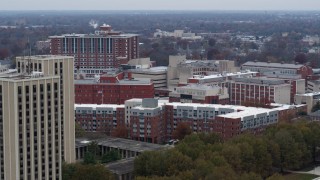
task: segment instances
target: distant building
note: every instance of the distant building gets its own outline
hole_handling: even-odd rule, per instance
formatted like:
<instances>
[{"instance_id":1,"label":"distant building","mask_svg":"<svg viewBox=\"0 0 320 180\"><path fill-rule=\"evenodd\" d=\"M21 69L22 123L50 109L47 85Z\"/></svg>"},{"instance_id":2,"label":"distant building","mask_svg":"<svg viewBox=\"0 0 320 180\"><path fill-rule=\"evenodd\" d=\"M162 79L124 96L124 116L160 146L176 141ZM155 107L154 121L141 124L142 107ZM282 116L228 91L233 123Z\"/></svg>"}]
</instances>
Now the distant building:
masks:
<instances>
[{"instance_id":1,"label":"distant building","mask_svg":"<svg viewBox=\"0 0 320 180\"><path fill-rule=\"evenodd\" d=\"M306 104L307 106L307 112L310 113L311 113L311 111L314 105L318 102L320 102L320 92L314 92L314 93L298 94L295 95L295 104Z\"/></svg>"},{"instance_id":2,"label":"distant building","mask_svg":"<svg viewBox=\"0 0 320 180\"><path fill-rule=\"evenodd\" d=\"M258 73L247 70L245 71L244 71L229 73L223 72L225 73L221 73L209 75L203 76L205 75L195 75L189 78L188 79L188 84L202 84L212 86L228 87L228 83L232 81L236 78L248 78L248 79L252 78L257 77Z\"/></svg>"},{"instance_id":3,"label":"distant building","mask_svg":"<svg viewBox=\"0 0 320 180\"><path fill-rule=\"evenodd\" d=\"M154 85L154 88L157 89L167 88L167 67L161 66L157 67L153 67L146 69L133 69L127 72L130 73L133 78L147 78L151 79Z\"/></svg>"},{"instance_id":4,"label":"distant building","mask_svg":"<svg viewBox=\"0 0 320 180\"><path fill-rule=\"evenodd\" d=\"M188 79L194 76L194 75L198 75L207 76L215 73L236 72L237 70L233 61L225 60L187 60L186 61L185 56L170 56L169 58L168 75L167 74L168 82L168 88L171 90L175 87L182 85L186 85L188 83Z\"/></svg>"},{"instance_id":5,"label":"distant building","mask_svg":"<svg viewBox=\"0 0 320 180\"><path fill-rule=\"evenodd\" d=\"M13 63L12 64L12 60L0 60L0 74L5 74L10 73L8 72L14 70L9 68L11 67Z\"/></svg>"},{"instance_id":6,"label":"distant building","mask_svg":"<svg viewBox=\"0 0 320 180\"><path fill-rule=\"evenodd\" d=\"M319 44L320 42L320 37L318 35L314 36L307 36L309 35L305 36L302 40L302 42L304 42L311 46L315 44Z\"/></svg>"},{"instance_id":7,"label":"distant building","mask_svg":"<svg viewBox=\"0 0 320 180\"><path fill-rule=\"evenodd\" d=\"M36 49L39 50L50 49L50 44L51 40L47 40L43 41L37 41L36 44Z\"/></svg>"},{"instance_id":8,"label":"distant building","mask_svg":"<svg viewBox=\"0 0 320 180\"><path fill-rule=\"evenodd\" d=\"M134 34L122 34L121 32L113 31L111 26L107 25L102 25L104 26L100 26L100 31L97 31L93 34L66 34L59 36L50 36L51 43L50 47L52 55L66 55L75 57L75 61L74 66L78 69L82 70L99 69L118 68L122 64L127 64L128 61L139 57L139 40L138 35Z\"/></svg>"},{"instance_id":9,"label":"distant building","mask_svg":"<svg viewBox=\"0 0 320 180\"><path fill-rule=\"evenodd\" d=\"M188 32L187 33L182 30L175 30L172 32L163 31L159 29L158 28L154 34L154 38L171 37L184 39L189 40L201 40L202 38L202 36L198 36L194 33Z\"/></svg>"},{"instance_id":10,"label":"distant building","mask_svg":"<svg viewBox=\"0 0 320 180\"><path fill-rule=\"evenodd\" d=\"M313 74L312 68L306 65L296 64L275 63L261 62L253 62L249 61L245 63L241 66L242 71L243 70L248 70L258 72L263 75L268 77L281 78L288 78L305 79L309 76Z\"/></svg>"},{"instance_id":11,"label":"distant building","mask_svg":"<svg viewBox=\"0 0 320 180\"><path fill-rule=\"evenodd\" d=\"M310 93L315 92L320 92L320 80L311 80L307 82L307 88L306 92Z\"/></svg>"},{"instance_id":12,"label":"distant building","mask_svg":"<svg viewBox=\"0 0 320 180\"><path fill-rule=\"evenodd\" d=\"M191 84L189 85L175 88L175 90L169 93L169 101L172 102L197 103L206 104L229 104L229 98L228 89L225 87L214 86L210 86L198 84Z\"/></svg>"},{"instance_id":13,"label":"distant building","mask_svg":"<svg viewBox=\"0 0 320 180\"><path fill-rule=\"evenodd\" d=\"M234 82L230 82L230 100L231 104L243 105L249 102L260 103L264 104L273 102L281 104L290 104L291 98L290 93L291 95L291 85L287 83L283 80L266 78L234 78Z\"/></svg>"}]
</instances>

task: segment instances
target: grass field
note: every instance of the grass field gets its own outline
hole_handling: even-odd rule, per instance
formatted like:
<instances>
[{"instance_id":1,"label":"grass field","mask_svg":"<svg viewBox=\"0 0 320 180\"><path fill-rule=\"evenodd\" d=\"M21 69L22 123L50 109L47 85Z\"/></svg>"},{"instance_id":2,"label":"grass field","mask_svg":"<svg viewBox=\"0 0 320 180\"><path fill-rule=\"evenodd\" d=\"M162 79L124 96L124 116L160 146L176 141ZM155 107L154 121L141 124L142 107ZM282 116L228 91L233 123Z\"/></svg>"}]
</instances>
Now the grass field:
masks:
<instances>
[{"instance_id":1,"label":"grass field","mask_svg":"<svg viewBox=\"0 0 320 180\"><path fill-rule=\"evenodd\" d=\"M319 177L319 176L311 174L304 174L294 173L290 173L292 174L288 174L283 176L285 180L311 180L315 178Z\"/></svg>"}]
</instances>

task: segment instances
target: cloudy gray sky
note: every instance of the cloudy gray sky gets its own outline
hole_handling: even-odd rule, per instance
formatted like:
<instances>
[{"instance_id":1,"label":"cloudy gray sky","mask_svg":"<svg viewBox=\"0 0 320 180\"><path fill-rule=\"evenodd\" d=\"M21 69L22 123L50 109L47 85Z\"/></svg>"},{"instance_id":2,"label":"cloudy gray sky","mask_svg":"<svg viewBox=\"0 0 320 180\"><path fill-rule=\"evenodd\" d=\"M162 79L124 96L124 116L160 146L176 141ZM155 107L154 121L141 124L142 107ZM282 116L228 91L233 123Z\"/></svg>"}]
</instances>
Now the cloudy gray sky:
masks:
<instances>
[{"instance_id":1,"label":"cloudy gray sky","mask_svg":"<svg viewBox=\"0 0 320 180\"><path fill-rule=\"evenodd\" d=\"M320 0L1 0L0 6L0 10L320 10Z\"/></svg>"}]
</instances>

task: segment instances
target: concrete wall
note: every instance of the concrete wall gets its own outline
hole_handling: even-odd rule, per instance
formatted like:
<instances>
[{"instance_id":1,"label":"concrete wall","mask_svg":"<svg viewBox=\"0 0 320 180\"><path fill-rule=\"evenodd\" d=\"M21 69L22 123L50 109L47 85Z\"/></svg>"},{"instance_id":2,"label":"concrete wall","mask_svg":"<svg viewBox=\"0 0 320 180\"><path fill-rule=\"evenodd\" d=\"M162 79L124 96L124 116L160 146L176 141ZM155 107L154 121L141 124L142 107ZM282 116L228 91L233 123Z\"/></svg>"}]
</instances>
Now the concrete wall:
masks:
<instances>
[{"instance_id":1,"label":"concrete wall","mask_svg":"<svg viewBox=\"0 0 320 180\"><path fill-rule=\"evenodd\" d=\"M274 91L275 92L274 95L274 99L275 103L284 104L290 104L291 85L289 84L285 84L281 86L275 86Z\"/></svg>"}]
</instances>

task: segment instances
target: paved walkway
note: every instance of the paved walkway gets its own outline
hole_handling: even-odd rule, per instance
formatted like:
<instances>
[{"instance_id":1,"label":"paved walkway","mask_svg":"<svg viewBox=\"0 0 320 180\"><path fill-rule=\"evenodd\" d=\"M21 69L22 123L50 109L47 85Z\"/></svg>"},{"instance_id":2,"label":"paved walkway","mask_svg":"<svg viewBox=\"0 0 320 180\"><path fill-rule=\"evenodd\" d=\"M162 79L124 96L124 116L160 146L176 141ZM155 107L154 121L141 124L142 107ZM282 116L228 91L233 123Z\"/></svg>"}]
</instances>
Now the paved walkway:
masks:
<instances>
[{"instance_id":1,"label":"paved walkway","mask_svg":"<svg viewBox=\"0 0 320 180\"><path fill-rule=\"evenodd\" d=\"M320 166L315 167L313 170L307 172L305 173L311 174L320 175ZM318 179L318 178L317 177L317 179Z\"/></svg>"},{"instance_id":2,"label":"paved walkway","mask_svg":"<svg viewBox=\"0 0 320 180\"><path fill-rule=\"evenodd\" d=\"M315 167L313 170L307 171L286 171L289 172L294 173L309 174L319 175L320 176L320 166ZM320 177L313 179L314 180L320 180Z\"/></svg>"}]
</instances>

